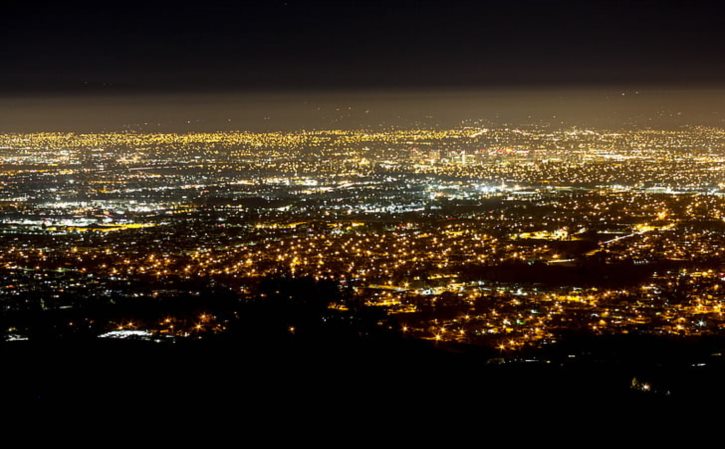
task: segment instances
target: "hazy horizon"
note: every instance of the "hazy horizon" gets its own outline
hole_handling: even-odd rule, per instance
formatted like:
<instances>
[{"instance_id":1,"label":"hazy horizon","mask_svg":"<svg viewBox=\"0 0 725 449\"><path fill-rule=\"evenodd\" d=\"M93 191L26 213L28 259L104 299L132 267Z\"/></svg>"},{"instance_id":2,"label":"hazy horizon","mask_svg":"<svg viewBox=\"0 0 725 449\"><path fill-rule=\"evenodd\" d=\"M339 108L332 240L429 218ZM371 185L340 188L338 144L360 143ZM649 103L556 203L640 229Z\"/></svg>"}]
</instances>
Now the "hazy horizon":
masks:
<instances>
[{"instance_id":1,"label":"hazy horizon","mask_svg":"<svg viewBox=\"0 0 725 449\"><path fill-rule=\"evenodd\" d=\"M243 130L256 131L308 129L344 129L398 127L450 127L470 125L491 126L522 126L526 125L596 127L604 128L633 127L667 128L690 125L725 127L725 89L705 89L609 87L605 88L494 89L376 90L295 91L273 90L260 93L231 92L227 94L215 93L184 93L68 96L62 95L36 95L0 97L0 132L70 131L74 132L135 131L185 132Z\"/></svg>"}]
</instances>

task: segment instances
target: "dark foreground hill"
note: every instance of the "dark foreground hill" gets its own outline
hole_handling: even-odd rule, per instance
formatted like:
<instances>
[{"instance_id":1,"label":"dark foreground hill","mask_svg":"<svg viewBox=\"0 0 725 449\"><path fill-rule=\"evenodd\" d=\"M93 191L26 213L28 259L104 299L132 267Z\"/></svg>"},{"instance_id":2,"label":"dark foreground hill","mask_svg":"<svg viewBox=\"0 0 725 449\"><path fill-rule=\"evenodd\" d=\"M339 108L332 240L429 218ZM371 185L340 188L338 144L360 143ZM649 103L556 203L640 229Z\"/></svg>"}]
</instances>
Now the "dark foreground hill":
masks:
<instances>
[{"instance_id":1,"label":"dark foreground hill","mask_svg":"<svg viewBox=\"0 0 725 449\"><path fill-rule=\"evenodd\" d=\"M319 338L288 338L259 340L221 339L190 342L166 343L119 341L14 342L2 345L3 446L104 447L224 446L307 447L430 447L722 447L725 418L725 371L718 350L723 348L722 341L677 342L652 339L576 340L545 353L527 354L505 360L467 348L443 349L417 342L388 338L361 339L343 336Z\"/></svg>"}]
</instances>

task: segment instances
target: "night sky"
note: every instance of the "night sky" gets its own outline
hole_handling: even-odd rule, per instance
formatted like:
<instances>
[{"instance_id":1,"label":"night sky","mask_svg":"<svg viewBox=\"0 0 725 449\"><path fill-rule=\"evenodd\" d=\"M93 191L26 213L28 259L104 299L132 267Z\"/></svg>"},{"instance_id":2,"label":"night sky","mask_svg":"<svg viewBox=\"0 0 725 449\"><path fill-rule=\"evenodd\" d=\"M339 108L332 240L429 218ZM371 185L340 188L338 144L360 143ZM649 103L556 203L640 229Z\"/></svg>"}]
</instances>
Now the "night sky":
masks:
<instances>
[{"instance_id":1,"label":"night sky","mask_svg":"<svg viewBox=\"0 0 725 449\"><path fill-rule=\"evenodd\" d=\"M542 0L538 1L442 2L301 2L291 0L250 2L143 2L125 1L40 3L29 1L4 1L0 7L0 94L7 96L54 92L69 93L256 91L266 89L310 89L469 87L532 86L671 85L688 87L723 86L725 77L725 15L717 1L619 1L603 2Z\"/></svg>"}]
</instances>

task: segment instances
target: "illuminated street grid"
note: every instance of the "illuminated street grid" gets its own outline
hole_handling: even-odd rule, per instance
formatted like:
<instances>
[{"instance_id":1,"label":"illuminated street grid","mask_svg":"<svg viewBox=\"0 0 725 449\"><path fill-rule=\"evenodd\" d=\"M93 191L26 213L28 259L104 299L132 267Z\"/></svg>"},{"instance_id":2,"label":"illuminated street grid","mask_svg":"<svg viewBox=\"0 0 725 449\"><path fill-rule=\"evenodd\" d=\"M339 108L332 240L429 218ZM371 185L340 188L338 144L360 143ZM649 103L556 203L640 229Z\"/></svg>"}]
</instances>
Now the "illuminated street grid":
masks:
<instances>
[{"instance_id":1,"label":"illuminated street grid","mask_svg":"<svg viewBox=\"0 0 725 449\"><path fill-rule=\"evenodd\" d=\"M725 330L725 130L694 127L675 130L556 130L535 127L523 129L458 128L449 130L313 131L274 133L135 134L0 134L0 304L6 313L36 307L51 311L126 297L150 298L197 293L187 281L212 280L244 300L255 297L260 279L282 276L332 280L339 285L342 299L330 307L348 313L357 303L385 310L389 322L380 325L422 339L481 344L505 351L554 342L562 332L581 331L594 334L635 333L681 335L722 334ZM104 337L203 335L207 332L225 332L226 322L209 313L192 320L171 316L159 322L139 322L133 315L123 321L68 323L68 327L83 326ZM4 329L5 340L27 338L20 323Z\"/></svg>"}]
</instances>

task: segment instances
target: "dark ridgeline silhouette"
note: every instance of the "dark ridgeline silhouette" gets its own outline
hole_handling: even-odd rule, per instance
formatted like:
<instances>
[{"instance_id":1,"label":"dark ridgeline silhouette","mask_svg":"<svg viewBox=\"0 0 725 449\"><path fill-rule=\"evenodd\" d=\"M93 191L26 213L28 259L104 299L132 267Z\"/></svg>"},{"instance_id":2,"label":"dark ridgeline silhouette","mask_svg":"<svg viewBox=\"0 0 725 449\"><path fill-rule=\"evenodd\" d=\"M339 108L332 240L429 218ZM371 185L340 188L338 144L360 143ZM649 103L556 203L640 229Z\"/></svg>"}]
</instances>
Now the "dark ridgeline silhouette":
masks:
<instances>
[{"instance_id":1,"label":"dark ridgeline silhouette","mask_svg":"<svg viewBox=\"0 0 725 449\"><path fill-rule=\"evenodd\" d=\"M27 320L50 333L34 333L33 340L0 346L3 362L4 408L10 415L5 435L28 445L46 444L56 446L203 445L220 443L305 446L456 445L460 444L517 446L529 444L546 447L610 446L631 444L661 447L683 444L716 444L722 414L706 410L707 403L725 398L720 365L688 370L683 362L699 354L706 355L722 347L722 340L679 341L644 337L589 337L572 333L559 346L530 355L523 351L521 360L532 357L539 363L506 363L490 350L408 340L382 325L380 312L353 301L345 313L327 308L331 301L347 301L351 295L332 282L280 277L260 281L257 297L242 300L213 282L206 283L200 295L163 300L131 300L105 306L89 305L81 310L28 313ZM179 320L196 318L202 312L227 325L227 331L198 340L190 338L170 342L101 340L88 333L58 333L61 323L82 319L157 321L172 313ZM660 389L656 394L642 391L643 379ZM684 430L692 426L703 430L696 437ZM568 354L580 354L579 359L570 359Z\"/></svg>"}]
</instances>

